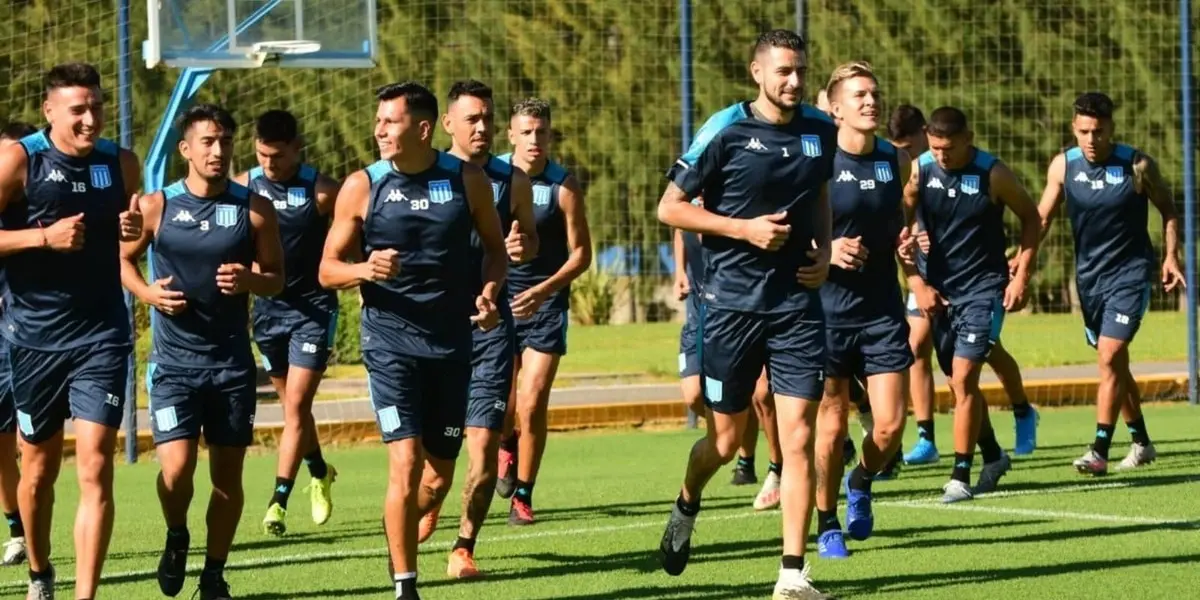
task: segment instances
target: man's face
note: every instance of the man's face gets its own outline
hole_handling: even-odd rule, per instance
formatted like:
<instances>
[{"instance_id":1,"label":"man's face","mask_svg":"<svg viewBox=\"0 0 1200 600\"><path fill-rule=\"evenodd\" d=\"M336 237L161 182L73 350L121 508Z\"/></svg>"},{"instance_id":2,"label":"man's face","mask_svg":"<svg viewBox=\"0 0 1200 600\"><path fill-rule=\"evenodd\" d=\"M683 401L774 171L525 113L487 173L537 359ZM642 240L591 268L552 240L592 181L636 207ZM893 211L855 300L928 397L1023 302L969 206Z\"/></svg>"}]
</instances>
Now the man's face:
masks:
<instances>
[{"instance_id":1,"label":"man's face","mask_svg":"<svg viewBox=\"0 0 1200 600\"><path fill-rule=\"evenodd\" d=\"M191 125L179 145L180 154L188 161L190 171L210 181L218 180L227 178L232 155L233 141L233 131L227 131L214 121L199 121Z\"/></svg>"},{"instance_id":2,"label":"man's face","mask_svg":"<svg viewBox=\"0 0 1200 600\"><path fill-rule=\"evenodd\" d=\"M85 153L90 151L100 137L105 124L105 116L103 95L99 88L79 86L57 88L50 90L43 105L44 114L60 141L67 144L72 150Z\"/></svg>"},{"instance_id":3,"label":"man's face","mask_svg":"<svg viewBox=\"0 0 1200 600\"><path fill-rule=\"evenodd\" d=\"M485 155L491 151L495 133L495 121L493 102L464 94L452 103L443 119L443 127L451 137L454 145L471 157Z\"/></svg>"},{"instance_id":4,"label":"man's face","mask_svg":"<svg viewBox=\"0 0 1200 600\"><path fill-rule=\"evenodd\" d=\"M300 162L300 145L298 139L291 142L266 142L256 139L255 144L256 157L259 164L267 178L276 181L283 181L295 174Z\"/></svg>"}]
</instances>

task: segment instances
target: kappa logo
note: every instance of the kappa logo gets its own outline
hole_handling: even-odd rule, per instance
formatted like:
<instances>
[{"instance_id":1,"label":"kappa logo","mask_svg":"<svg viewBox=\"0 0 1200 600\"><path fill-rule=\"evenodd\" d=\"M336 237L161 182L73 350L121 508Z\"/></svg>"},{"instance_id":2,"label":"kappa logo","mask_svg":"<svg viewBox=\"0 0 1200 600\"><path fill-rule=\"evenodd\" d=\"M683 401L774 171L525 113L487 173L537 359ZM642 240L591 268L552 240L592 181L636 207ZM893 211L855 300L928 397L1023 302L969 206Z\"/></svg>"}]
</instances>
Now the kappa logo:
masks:
<instances>
[{"instance_id":1,"label":"kappa logo","mask_svg":"<svg viewBox=\"0 0 1200 600\"><path fill-rule=\"evenodd\" d=\"M842 170L838 176L835 181L838 182L850 182L858 180L850 171L846 170Z\"/></svg>"},{"instance_id":2,"label":"kappa logo","mask_svg":"<svg viewBox=\"0 0 1200 600\"><path fill-rule=\"evenodd\" d=\"M768 150L767 146L761 143L761 141L757 138L752 138L745 147L746 149L758 152L764 152Z\"/></svg>"},{"instance_id":3,"label":"kappa logo","mask_svg":"<svg viewBox=\"0 0 1200 600\"><path fill-rule=\"evenodd\" d=\"M945 189L944 186L939 179L934 178L927 183L926 188L931 189Z\"/></svg>"},{"instance_id":4,"label":"kappa logo","mask_svg":"<svg viewBox=\"0 0 1200 600\"><path fill-rule=\"evenodd\" d=\"M179 210L172 219L172 222L177 222L188 223L195 222L194 218L189 211L185 210Z\"/></svg>"},{"instance_id":5,"label":"kappa logo","mask_svg":"<svg viewBox=\"0 0 1200 600\"><path fill-rule=\"evenodd\" d=\"M396 189L391 189L388 193L384 200L385 203L396 202L408 202L408 198L400 190Z\"/></svg>"},{"instance_id":6,"label":"kappa logo","mask_svg":"<svg viewBox=\"0 0 1200 600\"><path fill-rule=\"evenodd\" d=\"M68 181L67 179L61 171L57 169L53 169L47 176L44 181L47 181L60 183Z\"/></svg>"},{"instance_id":7,"label":"kappa logo","mask_svg":"<svg viewBox=\"0 0 1200 600\"><path fill-rule=\"evenodd\" d=\"M1081 172L1075 176L1074 181L1077 182L1082 182L1084 183L1089 182L1089 179L1085 173Z\"/></svg>"}]
</instances>

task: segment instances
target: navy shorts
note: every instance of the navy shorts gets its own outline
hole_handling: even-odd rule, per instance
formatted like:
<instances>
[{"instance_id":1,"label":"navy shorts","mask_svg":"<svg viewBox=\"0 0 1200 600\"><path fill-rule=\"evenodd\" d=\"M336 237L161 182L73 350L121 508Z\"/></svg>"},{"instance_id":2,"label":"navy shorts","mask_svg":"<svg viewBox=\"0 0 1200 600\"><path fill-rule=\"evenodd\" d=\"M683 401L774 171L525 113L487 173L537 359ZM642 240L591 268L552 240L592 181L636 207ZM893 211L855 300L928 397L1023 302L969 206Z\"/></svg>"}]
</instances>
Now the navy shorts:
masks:
<instances>
[{"instance_id":1,"label":"navy shorts","mask_svg":"<svg viewBox=\"0 0 1200 600\"><path fill-rule=\"evenodd\" d=\"M952 372L952 362L955 357L964 358L977 363L984 363L994 344L999 341L1005 314L1001 295L989 298L984 297L951 304L934 316L932 325L934 346L942 371L949 377Z\"/></svg>"},{"instance_id":2,"label":"navy shorts","mask_svg":"<svg viewBox=\"0 0 1200 600\"><path fill-rule=\"evenodd\" d=\"M424 449L434 457L450 460L457 458L461 448L472 368L470 363L451 359L418 357L384 350L363 350L363 358L368 374L369 393L384 443L421 436Z\"/></svg>"},{"instance_id":3,"label":"navy shorts","mask_svg":"<svg viewBox=\"0 0 1200 600\"><path fill-rule=\"evenodd\" d=\"M15 407L11 384L11 375L7 360L7 341L0 337L0 433L14 433L16 429L16 418Z\"/></svg>"},{"instance_id":4,"label":"navy shorts","mask_svg":"<svg viewBox=\"0 0 1200 600\"><path fill-rule=\"evenodd\" d=\"M1100 336L1106 337L1126 342L1132 342L1149 307L1151 287L1147 284L1137 284L1114 289L1102 294L1088 295L1080 294L1080 302L1084 320L1086 341L1091 347L1096 347Z\"/></svg>"},{"instance_id":5,"label":"navy shorts","mask_svg":"<svg viewBox=\"0 0 1200 600\"><path fill-rule=\"evenodd\" d=\"M146 375L150 404L149 409L153 438L156 445L183 439L199 439L202 433L209 446L248 447L253 443L253 429L257 403L256 384L256 368L252 365L222 368L202 368L150 363Z\"/></svg>"},{"instance_id":6,"label":"navy shorts","mask_svg":"<svg viewBox=\"0 0 1200 600\"><path fill-rule=\"evenodd\" d=\"M541 310L528 319L515 321L516 337L518 352L527 348L547 354L565 355L567 351L567 333L569 317L567 310Z\"/></svg>"},{"instance_id":7,"label":"navy shorts","mask_svg":"<svg viewBox=\"0 0 1200 600\"><path fill-rule=\"evenodd\" d=\"M908 342L909 326L903 318L890 318L861 327L829 327L826 332L828 348L827 374L831 377L865 379L873 375L906 371L912 364L914 358Z\"/></svg>"},{"instance_id":8,"label":"navy shorts","mask_svg":"<svg viewBox=\"0 0 1200 600\"><path fill-rule=\"evenodd\" d=\"M678 366L680 379L700 375L699 357L697 351L696 336L700 310L699 294L694 291L689 293L685 301L685 321L681 329L679 347Z\"/></svg>"},{"instance_id":9,"label":"navy shorts","mask_svg":"<svg viewBox=\"0 0 1200 600\"><path fill-rule=\"evenodd\" d=\"M765 314L748 313L701 305L697 337L702 341L699 352L705 402L714 412L733 414L747 410L757 381L765 365L772 392L778 395L816 401L822 399L826 358L825 326L822 315L813 319L800 312Z\"/></svg>"},{"instance_id":10,"label":"navy shorts","mask_svg":"<svg viewBox=\"0 0 1200 600\"><path fill-rule=\"evenodd\" d=\"M508 401L513 382L516 344L511 322L501 323L495 330L484 333L476 329L473 344L470 382L465 427L483 428L498 432L502 431Z\"/></svg>"},{"instance_id":11,"label":"navy shorts","mask_svg":"<svg viewBox=\"0 0 1200 600\"><path fill-rule=\"evenodd\" d=\"M270 375L276 377L285 376L290 365L322 373L326 369L335 337L338 318L338 311L327 312L314 309L317 313L310 315L291 310L288 315L255 315L253 324L254 338L260 352L264 369Z\"/></svg>"},{"instance_id":12,"label":"navy shorts","mask_svg":"<svg viewBox=\"0 0 1200 600\"><path fill-rule=\"evenodd\" d=\"M97 423L112 428L119 428L123 419L124 396L128 371L129 345L87 346L59 351L38 350L7 344L7 362L18 428L23 438L32 443L39 443L54 436L61 430L67 417Z\"/></svg>"}]
</instances>

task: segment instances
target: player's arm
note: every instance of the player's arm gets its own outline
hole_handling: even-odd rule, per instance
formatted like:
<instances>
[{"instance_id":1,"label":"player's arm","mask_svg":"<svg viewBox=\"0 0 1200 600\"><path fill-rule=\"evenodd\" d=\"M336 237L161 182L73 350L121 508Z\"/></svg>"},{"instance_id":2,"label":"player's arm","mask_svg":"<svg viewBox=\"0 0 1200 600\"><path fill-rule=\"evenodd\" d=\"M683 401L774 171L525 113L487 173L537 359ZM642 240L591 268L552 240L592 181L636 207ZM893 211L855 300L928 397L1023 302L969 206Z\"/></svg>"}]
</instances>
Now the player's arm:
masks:
<instances>
[{"instance_id":1,"label":"player's arm","mask_svg":"<svg viewBox=\"0 0 1200 600\"><path fill-rule=\"evenodd\" d=\"M9 204L21 201L24 193L28 160L27 154L21 144L13 144L0 151L0 212L4 211ZM50 245L44 231L38 227L19 230L0 229L0 256L5 256L32 249L42 248Z\"/></svg>"},{"instance_id":2,"label":"player's arm","mask_svg":"<svg viewBox=\"0 0 1200 600\"><path fill-rule=\"evenodd\" d=\"M1019 251L1013 279L1026 284L1031 276L1036 254L1041 238L1041 219L1038 208L1023 185L1019 181L1014 173L1002 162L997 161L990 172L990 183L995 197L1019 218L1021 226Z\"/></svg>"},{"instance_id":3,"label":"player's arm","mask_svg":"<svg viewBox=\"0 0 1200 600\"><path fill-rule=\"evenodd\" d=\"M395 275L399 269L395 250L377 251L372 252L372 257L378 256L388 259L375 266L371 261L362 262L361 249L362 228L369 203L370 182L365 172L359 171L349 176L338 193L334 209L333 220L327 235L318 276L320 284L327 289L348 289L369 281L381 280ZM394 264L395 269L373 267L387 267Z\"/></svg>"},{"instance_id":4,"label":"player's arm","mask_svg":"<svg viewBox=\"0 0 1200 600\"><path fill-rule=\"evenodd\" d=\"M279 230L278 217L272 202L256 194L250 194L249 213L254 236L255 250L254 268L242 270L240 280L235 280L230 292L234 293L247 291L258 296L273 296L282 292L285 283L283 253ZM230 270L241 271L232 265L223 265L218 271L218 286L222 285L222 272Z\"/></svg>"},{"instance_id":5,"label":"player's arm","mask_svg":"<svg viewBox=\"0 0 1200 600\"><path fill-rule=\"evenodd\" d=\"M915 239L912 235L912 228L908 223L905 204L903 200L904 187L902 190L902 199L897 209L898 213L896 217L900 226L900 232L899 237L896 241L898 255L901 259L901 264L913 262L915 258ZM912 174L912 161L906 150L897 147L897 163L899 171L900 180L905 182L906 186Z\"/></svg>"},{"instance_id":6,"label":"player's arm","mask_svg":"<svg viewBox=\"0 0 1200 600\"><path fill-rule=\"evenodd\" d=\"M1166 291L1171 291L1179 284L1187 287L1179 265L1179 216L1170 189L1165 182L1155 160L1145 155L1140 155L1133 165L1136 190L1146 195L1150 201L1159 211L1163 220L1165 254L1162 267L1162 280Z\"/></svg>"},{"instance_id":7,"label":"player's arm","mask_svg":"<svg viewBox=\"0 0 1200 600\"><path fill-rule=\"evenodd\" d=\"M322 174L319 174L315 183L316 205L318 212L321 216L330 216L334 211L334 207L340 190L341 184L335 180Z\"/></svg>"},{"instance_id":8,"label":"player's arm","mask_svg":"<svg viewBox=\"0 0 1200 600\"><path fill-rule=\"evenodd\" d=\"M1064 184L1067 162L1064 153L1059 153L1052 160L1048 169L1046 179L1046 185L1042 192L1037 209L1039 214L1040 234L1039 239L1044 240L1049 231L1053 221L1059 211L1064 198Z\"/></svg>"},{"instance_id":9,"label":"player's arm","mask_svg":"<svg viewBox=\"0 0 1200 600\"><path fill-rule=\"evenodd\" d=\"M160 224L164 204L162 192L155 192L138 198L138 209L143 217L143 225L137 238L127 241L122 241L120 245L120 273L122 285L140 301L168 315L176 314L187 308L183 292L169 289L173 278L167 277L148 284L139 266L140 261L154 237Z\"/></svg>"},{"instance_id":10,"label":"player's arm","mask_svg":"<svg viewBox=\"0 0 1200 600\"><path fill-rule=\"evenodd\" d=\"M533 259L537 256L540 245L533 208L532 197L532 183L527 174L521 169L514 165L510 186L510 206L513 216L513 229L507 233L509 237L524 236L523 242L523 248L518 261L510 253L510 260L520 263L527 262Z\"/></svg>"},{"instance_id":11,"label":"player's arm","mask_svg":"<svg viewBox=\"0 0 1200 600\"><path fill-rule=\"evenodd\" d=\"M583 193L574 176L569 176L560 187L558 198L559 206L563 213L566 227L566 238L569 253L567 259L557 272L536 287L546 297L564 288L590 268L592 260L592 246Z\"/></svg>"},{"instance_id":12,"label":"player's arm","mask_svg":"<svg viewBox=\"0 0 1200 600\"><path fill-rule=\"evenodd\" d=\"M499 291L507 275L507 257L501 223L493 198L490 180L482 169L469 163L464 163L463 168L464 187L474 226L479 236L484 251L483 266L483 279L484 283L482 293L489 301L495 302Z\"/></svg>"},{"instance_id":13,"label":"player's arm","mask_svg":"<svg viewBox=\"0 0 1200 600\"><path fill-rule=\"evenodd\" d=\"M908 164L908 174L905 178L906 183L903 189L902 206L904 227L910 230L914 230L920 195L919 168L916 160L910 160ZM913 262L905 260L900 262L910 290L924 289L925 283ZM903 173L905 167L901 167Z\"/></svg>"}]
</instances>

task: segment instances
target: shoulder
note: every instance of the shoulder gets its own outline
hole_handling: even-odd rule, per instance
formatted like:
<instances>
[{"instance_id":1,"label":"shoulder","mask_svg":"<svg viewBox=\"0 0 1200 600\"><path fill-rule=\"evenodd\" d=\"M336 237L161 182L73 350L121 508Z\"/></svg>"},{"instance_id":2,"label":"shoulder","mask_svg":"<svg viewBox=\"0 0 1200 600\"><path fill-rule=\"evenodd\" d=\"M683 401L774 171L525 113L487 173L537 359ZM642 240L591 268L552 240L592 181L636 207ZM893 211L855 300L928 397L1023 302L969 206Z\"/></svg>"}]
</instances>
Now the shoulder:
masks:
<instances>
[{"instance_id":1,"label":"shoulder","mask_svg":"<svg viewBox=\"0 0 1200 600\"><path fill-rule=\"evenodd\" d=\"M565 185L568 180L573 178L570 172L560 164L552 160L548 160L542 176L553 184L561 185Z\"/></svg>"},{"instance_id":2,"label":"shoulder","mask_svg":"<svg viewBox=\"0 0 1200 600\"><path fill-rule=\"evenodd\" d=\"M990 171L998 165L1003 166L1003 164L993 155L983 149L975 148L975 154L972 163L974 167L983 171Z\"/></svg>"},{"instance_id":3,"label":"shoulder","mask_svg":"<svg viewBox=\"0 0 1200 600\"><path fill-rule=\"evenodd\" d=\"M347 178L346 185L350 184L352 181L363 180L367 183L372 184L378 183L387 177L391 173L392 169L391 162L383 159L369 165L361 171L356 172Z\"/></svg>"},{"instance_id":4,"label":"shoulder","mask_svg":"<svg viewBox=\"0 0 1200 600\"><path fill-rule=\"evenodd\" d=\"M228 184L226 193L239 203L244 204L253 208L255 198L262 198L254 193L246 186L231 180Z\"/></svg>"},{"instance_id":5,"label":"shoulder","mask_svg":"<svg viewBox=\"0 0 1200 600\"><path fill-rule=\"evenodd\" d=\"M1113 151L1114 156L1119 160L1134 165L1148 161L1153 161L1150 157L1133 146L1125 144L1116 144Z\"/></svg>"},{"instance_id":6,"label":"shoulder","mask_svg":"<svg viewBox=\"0 0 1200 600\"><path fill-rule=\"evenodd\" d=\"M447 152L438 151L436 156L435 167L440 170L453 174L465 174L468 172L483 172L479 168ZM466 167L474 167L474 169L469 169Z\"/></svg>"},{"instance_id":7,"label":"shoulder","mask_svg":"<svg viewBox=\"0 0 1200 600\"><path fill-rule=\"evenodd\" d=\"M830 116L818 109L810 105L802 104L799 111L800 120L805 129L809 131L815 131L820 134L825 135L836 136L837 129L836 125Z\"/></svg>"},{"instance_id":8,"label":"shoulder","mask_svg":"<svg viewBox=\"0 0 1200 600\"><path fill-rule=\"evenodd\" d=\"M0 163L1 167L5 173L10 173L14 172L23 174L29 159L30 154L22 142L17 144L12 144L7 147L0 150Z\"/></svg>"},{"instance_id":9,"label":"shoulder","mask_svg":"<svg viewBox=\"0 0 1200 600\"><path fill-rule=\"evenodd\" d=\"M156 214L161 212L164 204L165 192L161 190L139 197L138 203L142 212L148 214Z\"/></svg>"},{"instance_id":10,"label":"shoulder","mask_svg":"<svg viewBox=\"0 0 1200 600\"><path fill-rule=\"evenodd\" d=\"M501 159L500 157L493 155L488 160L486 167L488 174L495 177L503 179L507 179L515 177L515 173L519 170L509 162Z\"/></svg>"},{"instance_id":11,"label":"shoulder","mask_svg":"<svg viewBox=\"0 0 1200 600\"><path fill-rule=\"evenodd\" d=\"M917 164L918 168L928 168L936 164L934 157L931 151L926 151L922 153L915 159Z\"/></svg>"},{"instance_id":12,"label":"shoulder","mask_svg":"<svg viewBox=\"0 0 1200 600\"><path fill-rule=\"evenodd\" d=\"M315 185L319 180L320 173L316 167L310 164L304 163L301 165L297 175L300 180L308 184Z\"/></svg>"},{"instance_id":13,"label":"shoulder","mask_svg":"<svg viewBox=\"0 0 1200 600\"><path fill-rule=\"evenodd\" d=\"M749 117L749 112L746 103L740 102L724 108L710 116L697 132L691 146L682 159L689 164L695 161L704 150L716 140L733 125Z\"/></svg>"}]
</instances>

